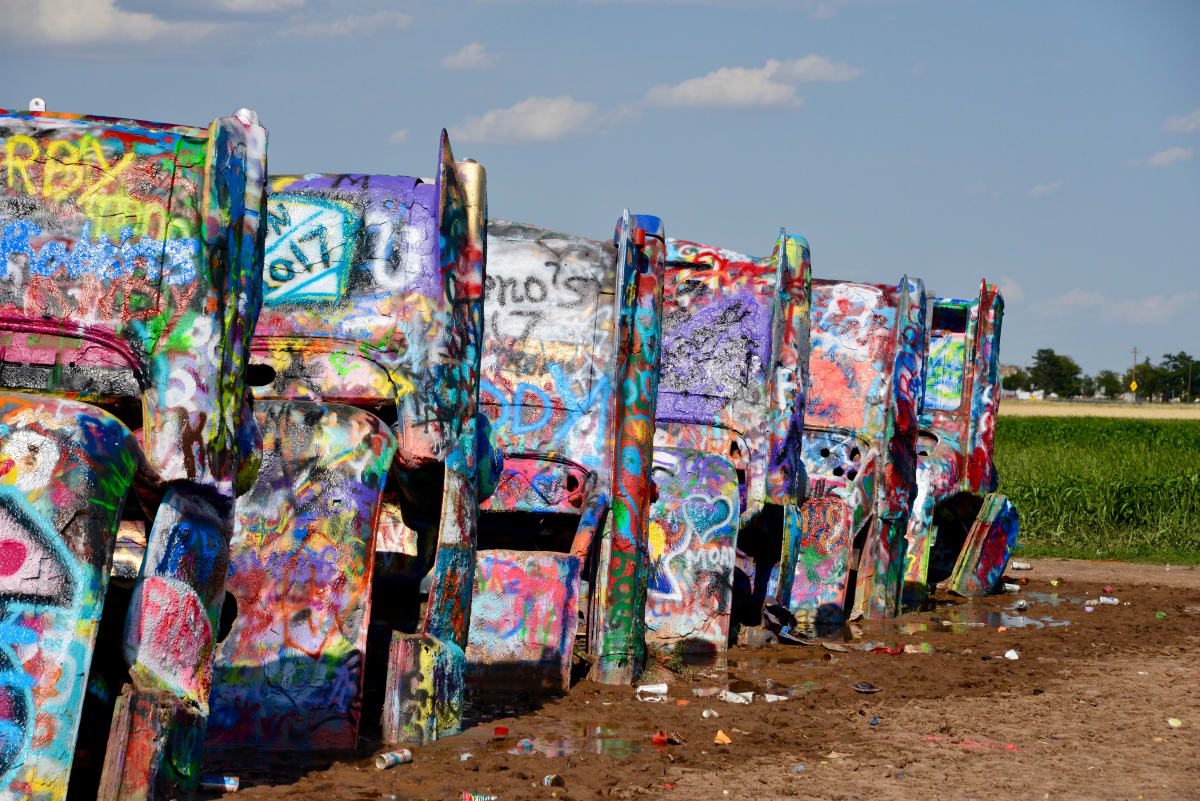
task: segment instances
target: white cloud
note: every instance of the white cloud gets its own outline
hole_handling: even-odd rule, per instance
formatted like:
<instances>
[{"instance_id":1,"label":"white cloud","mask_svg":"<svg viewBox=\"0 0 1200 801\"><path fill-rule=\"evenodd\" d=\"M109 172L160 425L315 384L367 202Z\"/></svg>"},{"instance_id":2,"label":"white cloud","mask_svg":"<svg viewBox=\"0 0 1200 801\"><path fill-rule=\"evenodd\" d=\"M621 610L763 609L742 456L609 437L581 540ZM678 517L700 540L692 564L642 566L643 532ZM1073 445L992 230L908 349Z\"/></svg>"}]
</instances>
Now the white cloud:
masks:
<instances>
[{"instance_id":1,"label":"white cloud","mask_svg":"<svg viewBox=\"0 0 1200 801\"><path fill-rule=\"evenodd\" d=\"M1171 132L1184 133L1195 133L1200 132L1200 107L1190 113L1182 116L1172 116L1167 119L1163 126L1163 130Z\"/></svg>"},{"instance_id":2,"label":"white cloud","mask_svg":"<svg viewBox=\"0 0 1200 801\"><path fill-rule=\"evenodd\" d=\"M1029 197L1039 197L1049 195L1059 190L1064 186L1064 182L1060 180L1036 185L1029 192Z\"/></svg>"},{"instance_id":3,"label":"white cloud","mask_svg":"<svg viewBox=\"0 0 1200 801\"><path fill-rule=\"evenodd\" d=\"M558 140L577 132L596 117L597 106L593 103L577 101L568 96L554 97L530 97L507 108L491 110L480 117L469 117L458 125L450 128L450 135L454 140L473 143L538 142Z\"/></svg>"},{"instance_id":4,"label":"white cloud","mask_svg":"<svg viewBox=\"0 0 1200 801\"><path fill-rule=\"evenodd\" d=\"M1111 298L1094 291L1075 289L1037 305L1042 316L1060 316L1074 313L1087 312L1103 320L1117 319L1133 323L1155 323L1162 322L1186 310L1200 300L1200 292L1195 291L1179 292L1168 295L1150 295L1137 298Z\"/></svg>"},{"instance_id":5,"label":"white cloud","mask_svg":"<svg viewBox=\"0 0 1200 801\"><path fill-rule=\"evenodd\" d=\"M397 130L391 134L387 140L388 144L394 145L401 144L407 141L407 129L402 128Z\"/></svg>"},{"instance_id":6,"label":"white cloud","mask_svg":"<svg viewBox=\"0 0 1200 801\"><path fill-rule=\"evenodd\" d=\"M494 64L494 57L487 52L484 45L476 41L468 44L458 51L445 57L441 63L442 67L448 70L476 70L488 68Z\"/></svg>"},{"instance_id":7,"label":"white cloud","mask_svg":"<svg viewBox=\"0 0 1200 801\"><path fill-rule=\"evenodd\" d=\"M305 4L305 0L217 0L217 6L226 11L242 13L262 13L279 11L298 8Z\"/></svg>"},{"instance_id":8,"label":"white cloud","mask_svg":"<svg viewBox=\"0 0 1200 801\"><path fill-rule=\"evenodd\" d=\"M766 106L798 106L804 101L796 93L796 84L808 82L841 82L851 80L862 74L862 70L844 63L836 63L825 57L811 54L799 59L783 61L772 59L759 68L723 67L704 76L690 79L671 86L663 85L652 87L646 94L644 102L650 105L666 107L727 108Z\"/></svg>"},{"instance_id":9,"label":"white cloud","mask_svg":"<svg viewBox=\"0 0 1200 801\"><path fill-rule=\"evenodd\" d=\"M349 36L356 33L371 33L387 28L398 30L406 30L413 24L413 18L405 13L391 11L381 11L364 15L351 15L340 19L324 22L316 21L295 25L282 31L280 35L289 36L319 37L328 36Z\"/></svg>"},{"instance_id":10,"label":"white cloud","mask_svg":"<svg viewBox=\"0 0 1200 801\"><path fill-rule=\"evenodd\" d=\"M1007 302L1018 302L1023 300L1025 296L1022 286L1015 279L1010 276L1002 276L998 282L997 287Z\"/></svg>"},{"instance_id":11,"label":"white cloud","mask_svg":"<svg viewBox=\"0 0 1200 801\"><path fill-rule=\"evenodd\" d=\"M861 68L854 67L843 62L834 62L826 57L813 54L809 54L800 59L781 62L780 76L798 82L843 82L852 80L858 77L865 71Z\"/></svg>"},{"instance_id":12,"label":"white cloud","mask_svg":"<svg viewBox=\"0 0 1200 801\"><path fill-rule=\"evenodd\" d=\"M1142 164L1147 167L1156 168L1166 167L1178 163L1187 161L1193 158L1194 152L1193 147L1177 147L1179 146L1160 151L1147 158ZM1136 166L1140 162L1132 162Z\"/></svg>"},{"instance_id":13,"label":"white cloud","mask_svg":"<svg viewBox=\"0 0 1200 801\"><path fill-rule=\"evenodd\" d=\"M91 44L115 42L148 42L155 39L192 40L209 34L217 28L215 24L187 22L168 22L150 13L126 11L116 7L116 0L0 0L0 37L21 43L72 44Z\"/></svg>"}]
</instances>

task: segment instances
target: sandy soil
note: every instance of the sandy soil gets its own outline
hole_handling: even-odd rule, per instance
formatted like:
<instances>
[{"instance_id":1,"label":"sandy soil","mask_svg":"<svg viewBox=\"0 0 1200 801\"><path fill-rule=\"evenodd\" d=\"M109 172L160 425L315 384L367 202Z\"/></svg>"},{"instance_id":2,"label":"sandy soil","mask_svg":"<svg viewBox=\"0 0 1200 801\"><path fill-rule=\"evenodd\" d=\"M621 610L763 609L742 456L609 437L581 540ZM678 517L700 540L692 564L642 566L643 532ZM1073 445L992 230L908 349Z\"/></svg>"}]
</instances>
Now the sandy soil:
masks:
<instances>
[{"instance_id":1,"label":"sandy soil","mask_svg":"<svg viewBox=\"0 0 1200 801\"><path fill-rule=\"evenodd\" d=\"M236 768L243 784L235 799L459 799L464 791L511 799L868 799L1196 799L1200 791L1200 570L1176 567L1036 560L1021 593L971 602L940 597L932 609L887 623L849 627L820 645L733 649L726 668L647 676L669 682L669 702L638 702L632 690L580 682L567 697L545 701L511 697L508 708L475 704L470 727L460 735L415 749L414 763L379 772L369 757L381 746L366 741L358 758L265 760ZM737 705L692 693L714 687L787 695L788 701ZM650 738L660 729L677 734L684 744L656 746ZM1121 600L1086 611L1083 602L1107 591ZM929 652L871 652L872 644L896 650L901 644ZM855 682L867 682L883 689L866 695L851 688ZM563 786L542 787L543 776L562 776ZM727 746L712 743L719 728L733 741ZM494 737L497 724L509 728L508 737ZM1019 598L1030 604L1023 614L1013 608ZM705 708L717 710L719 718L702 718Z\"/></svg>"},{"instance_id":2,"label":"sandy soil","mask_svg":"<svg viewBox=\"0 0 1200 801\"><path fill-rule=\"evenodd\" d=\"M1200 404L1182 404L1146 403L1133 404L1116 402L1098 403L1003 399L1000 404L1000 414L1004 416L1060 416L1067 417L1090 416L1148 419L1179 419L1200 420Z\"/></svg>"}]
</instances>

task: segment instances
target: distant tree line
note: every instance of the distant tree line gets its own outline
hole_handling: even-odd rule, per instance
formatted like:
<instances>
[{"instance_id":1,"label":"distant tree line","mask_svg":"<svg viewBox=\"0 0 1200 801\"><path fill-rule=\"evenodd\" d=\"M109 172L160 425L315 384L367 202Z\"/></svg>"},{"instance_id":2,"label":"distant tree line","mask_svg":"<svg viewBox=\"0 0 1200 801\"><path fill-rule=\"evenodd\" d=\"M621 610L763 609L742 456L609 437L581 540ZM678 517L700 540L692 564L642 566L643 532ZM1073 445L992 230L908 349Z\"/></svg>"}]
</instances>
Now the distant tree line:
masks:
<instances>
[{"instance_id":1,"label":"distant tree line","mask_svg":"<svg viewBox=\"0 0 1200 801\"><path fill-rule=\"evenodd\" d=\"M1188 353L1165 354L1157 365L1151 363L1149 357L1135 367L1120 373L1110 370L1101 370L1094 376L1084 374L1078 364L1069 356L1057 354L1053 349L1043 348L1035 353L1030 369L1018 368L1002 380L1002 387L1007 390L1042 391L1062 397L1103 395L1116 398L1129 391L1130 384L1136 379L1137 385L1136 395L1140 398L1167 401L1177 398L1190 403L1200 391L1200 367L1193 368L1194 359Z\"/></svg>"}]
</instances>

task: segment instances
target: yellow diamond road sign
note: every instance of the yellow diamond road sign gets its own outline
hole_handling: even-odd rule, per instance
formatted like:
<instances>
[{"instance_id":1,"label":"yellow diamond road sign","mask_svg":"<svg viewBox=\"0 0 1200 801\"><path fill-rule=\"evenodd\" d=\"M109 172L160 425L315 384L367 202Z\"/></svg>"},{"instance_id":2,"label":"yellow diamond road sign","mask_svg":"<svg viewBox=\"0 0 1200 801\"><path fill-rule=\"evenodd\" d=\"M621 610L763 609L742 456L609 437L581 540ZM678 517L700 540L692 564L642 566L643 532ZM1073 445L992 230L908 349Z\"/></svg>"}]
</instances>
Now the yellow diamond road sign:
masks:
<instances>
[{"instance_id":1,"label":"yellow diamond road sign","mask_svg":"<svg viewBox=\"0 0 1200 801\"><path fill-rule=\"evenodd\" d=\"M1132 380L1130 386L1130 390L1134 392L1136 392L1138 385L1136 381L1137 380Z\"/></svg>"}]
</instances>

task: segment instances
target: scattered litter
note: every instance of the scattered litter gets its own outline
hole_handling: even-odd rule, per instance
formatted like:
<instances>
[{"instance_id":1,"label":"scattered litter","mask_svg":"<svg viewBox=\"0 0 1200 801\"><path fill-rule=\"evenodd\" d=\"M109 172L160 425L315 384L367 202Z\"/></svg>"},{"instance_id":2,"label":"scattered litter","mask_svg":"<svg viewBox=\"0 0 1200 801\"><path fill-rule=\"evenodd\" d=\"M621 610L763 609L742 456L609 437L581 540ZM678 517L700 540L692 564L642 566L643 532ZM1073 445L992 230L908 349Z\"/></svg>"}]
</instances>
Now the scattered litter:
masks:
<instances>
[{"instance_id":1,"label":"scattered litter","mask_svg":"<svg viewBox=\"0 0 1200 801\"><path fill-rule=\"evenodd\" d=\"M668 742L668 736L665 732L658 730L652 735L651 740L655 745L666 745Z\"/></svg>"},{"instance_id":2,"label":"scattered litter","mask_svg":"<svg viewBox=\"0 0 1200 801\"><path fill-rule=\"evenodd\" d=\"M675 704L678 706L686 706L691 702L687 699L680 699L676 699Z\"/></svg>"},{"instance_id":3,"label":"scattered litter","mask_svg":"<svg viewBox=\"0 0 1200 801\"><path fill-rule=\"evenodd\" d=\"M1013 561L1009 563L1009 568L1015 571L1027 571L1032 570L1032 563L1017 561Z\"/></svg>"},{"instance_id":4,"label":"scattered litter","mask_svg":"<svg viewBox=\"0 0 1200 801\"><path fill-rule=\"evenodd\" d=\"M847 757L853 754L847 753L843 753L835 751L831 751L826 758L829 759L838 759Z\"/></svg>"},{"instance_id":5,"label":"scattered litter","mask_svg":"<svg viewBox=\"0 0 1200 801\"><path fill-rule=\"evenodd\" d=\"M904 653L917 654L915 653L926 654L934 653L934 648L929 642L922 642L915 644L905 644L903 649Z\"/></svg>"},{"instance_id":6,"label":"scattered litter","mask_svg":"<svg viewBox=\"0 0 1200 801\"><path fill-rule=\"evenodd\" d=\"M884 645L879 645L871 649L870 653L879 653L891 655L901 655L904 651L904 647L898 644L895 648Z\"/></svg>"},{"instance_id":7,"label":"scattered litter","mask_svg":"<svg viewBox=\"0 0 1200 801\"><path fill-rule=\"evenodd\" d=\"M209 791L218 791L230 793L237 791L240 783L239 778L235 776L205 776L200 779L199 789Z\"/></svg>"},{"instance_id":8,"label":"scattered litter","mask_svg":"<svg viewBox=\"0 0 1200 801\"><path fill-rule=\"evenodd\" d=\"M722 688L716 687L711 687L709 688L693 688L692 692L694 696L701 697L717 696L722 690Z\"/></svg>"},{"instance_id":9,"label":"scattered litter","mask_svg":"<svg viewBox=\"0 0 1200 801\"><path fill-rule=\"evenodd\" d=\"M823 642L820 644L828 651L843 652L847 652L850 650L847 646L835 643Z\"/></svg>"},{"instance_id":10,"label":"scattered litter","mask_svg":"<svg viewBox=\"0 0 1200 801\"><path fill-rule=\"evenodd\" d=\"M880 692L883 688L879 687L868 682L857 682L851 685L851 688L860 693L871 694Z\"/></svg>"},{"instance_id":11,"label":"scattered litter","mask_svg":"<svg viewBox=\"0 0 1200 801\"><path fill-rule=\"evenodd\" d=\"M1028 609L1028 602L1024 599L1019 599L1015 605L1015 609L1022 611Z\"/></svg>"},{"instance_id":12,"label":"scattered litter","mask_svg":"<svg viewBox=\"0 0 1200 801\"><path fill-rule=\"evenodd\" d=\"M470 752L464 752L459 755L459 761L466 761L474 755Z\"/></svg>"},{"instance_id":13,"label":"scattered litter","mask_svg":"<svg viewBox=\"0 0 1200 801\"><path fill-rule=\"evenodd\" d=\"M1106 586L1102 589L1104 593L1109 595L1113 594L1114 590L1112 586Z\"/></svg>"},{"instance_id":14,"label":"scattered litter","mask_svg":"<svg viewBox=\"0 0 1200 801\"><path fill-rule=\"evenodd\" d=\"M523 738L517 742L517 748L523 751L532 751L534 748L534 744L532 740L528 738Z\"/></svg>"},{"instance_id":15,"label":"scattered litter","mask_svg":"<svg viewBox=\"0 0 1200 801\"><path fill-rule=\"evenodd\" d=\"M1178 728L1183 725L1181 720L1177 718L1168 718L1167 721L1168 725L1173 728Z\"/></svg>"},{"instance_id":16,"label":"scattered litter","mask_svg":"<svg viewBox=\"0 0 1200 801\"><path fill-rule=\"evenodd\" d=\"M1094 611L1094 607L1090 605L1088 605L1084 607L1084 611L1088 613L1090 613Z\"/></svg>"},{"instance_id":17,"label":"scattered litter","mask_svg":"<svg viewBox=\"0 0 1200 801\"><path fill-rule=\"evenodd\" d=\"M1100 596L1098 600L1100 604L1105 605L1119 605L1119 598L1110 596Z\"/></svg>"},{"instance_id":18,"label":"scattered litter","mask_svg":"<svg viewBox=\"0 0 1200 801\"><path fill-rule=\"evenodd\" d=\"M719 713L713 709L710 708L703 710L702 715L703 718L715 718L719 717Z\"/></svg>"},{"instance_id":19,"label":"scattered litter","mask_svg":"<svg viewBox=\"0 0 1200 801\"><path fill-rule=\"evenodd\" d=\"M374 762L377 769L387 769L400 764L412 763L413 755L411 751L407 749L398 749L400 750L382 753L376 756Z\"/></svg>"},{"instance_id":20,"label":"scattered litter","mask_svg":"<svg viewBox=\"0 0 1200 801\"><path fill-rule=\"evenodd\" d=\"M752 703L754 692L749 692L738 693L727 690L722 690L717 694L717 699L728 703L741 704L748 704Z\"/></svg>"},{"instance_id":21,"label":"scattered litter","mask_svg":"<svg viewBox=\"0 0 1200 801\"><path fill-rule=\"evenodd\" d=\"M1004 653L1004 657L1009 660L1019 660L1019 653L1014 649L1010 649Z\"/></svg>"},{"instance_id":22,"label":"scattered litter","mask_svg":"<svg viewBox=\"0 0 1200 801\"><path fill-rule=\"evenodd\" d=\"M732 740L722 730L718 730L714 738L714 743L716 744L727 745L732 743Z\"/></svg>"},{"instance_id":23,"label":"scattered litter","mask_svg":"<svg viewBox=\"0 0 1200 801\"><path fill-rule=\"evenodd\" d=\"M1019 584L1009 583L1003 583L1003 593L1019 593L1021 588Z\"/></svg>"},{"instance_id":24,"label":"scattered litter","mask_svg":"<svg viewBox=\"0 0 1200 801\"><path fill-rule=\"evenodd\" d=\"M765 701L769 703L776 702L780 702L788 700L788 696L767 693L763 696Z\"/></svg>"},{"instance_id":25,"label":"scattered litter","mask_svg":"<svg viewBox=\"0 0 1200 801\"><path fill-rule=\"evenodd\" d=\"M562 776L555 774L545 775L542 784L545 786L553 786L560 787L565 786L565 782Z\"/></svg>"},{"instance_id":26,"label":"scattered litter","mask_svg":"<svg viewBox=\"0 0 1200 801\"><path fill-rule=\"evenodd\" d=\"M672 731L667 734L667 743L673 745L682 745L686 743L683 737L678 732Z\"/></svg>"},{"instance_id":27,"label":"scattered litter","mask_svg":"<svg viewBox=\"0 0 1200 801\"><path fill-rule=\"evenodd\" d=\"M805 769L805 765L799 764L794 766L793 771L795 773L802 773Z\"/></svg>"},{"instance_id":28,"label":"scattered litter","mask_svg":"<svg viewBox=\"0 0 1200 801\"><path fill-rule=\"evenodd\" d=\"M463 791L461 795L461 801L498 801L498 795L480 794Z\"/></svg>"},{"instance_id":29,"label":"scattered litter","mask_svg":"<svg viewBox=\"0 0 1200 801\"><path fill-rule=\"evenodd\" d=\"M880 722L877 716L873 716L868 725L874 726L878 726Z\"/></svg>"},{"instance_id":30,"label":"scattered litter","mask_svg":"<svg viewBox=\"0 0 1200 801\"><path fill-rule=\"evenodd\" d=\"M653 702L663 702L667 700L666 695L668 691L668 685L664 683L641 685L636 688L635 695L638 701Z\"/></svg>"},{"instance_id":31,"label":"scattered litter","mask_svg":"<svg viewBox=\"0 0 1200 801\"><path fill-rule=\"evenodd\" d=\"M496 726L494 729L494 736L499 738L502 737L507 737L509 733L509 729L504 726Z\"/></svg>"},{"instance_id":32,"label":"scattered litter","mask_svg":"<svg viewBox=\"0 0 1200 801\"><path fill-rule=\"evenodd\" d=\"M1060 582L1056 579L1057 580L1051 580L1050 582L1051 586L1058 586Z\"/></svg>"},{"instance_id":33,"label":"scattered litter","mask_svg":"<svg viewBox=\"0 0 1200 801\"><path fill-rule=\"evenodd\" d=\"M1160 610L1155 613L1155 617L1158 619L1165 619L1168 615L1163 611Z\"/></svg>"}]
</instances>

